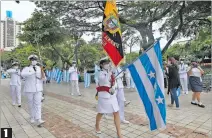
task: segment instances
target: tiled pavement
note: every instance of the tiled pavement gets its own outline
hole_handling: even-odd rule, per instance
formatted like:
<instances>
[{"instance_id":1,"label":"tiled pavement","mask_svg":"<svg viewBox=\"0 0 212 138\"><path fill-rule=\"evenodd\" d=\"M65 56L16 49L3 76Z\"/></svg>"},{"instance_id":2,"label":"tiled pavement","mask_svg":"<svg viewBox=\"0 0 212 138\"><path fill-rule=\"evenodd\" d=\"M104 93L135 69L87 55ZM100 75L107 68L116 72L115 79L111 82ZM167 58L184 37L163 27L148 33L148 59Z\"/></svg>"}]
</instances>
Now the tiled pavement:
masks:
<instances>
[{"instance_id":1,"label":"tiled pavement","mask_svg":"<svg viewBox=\"0 0 212 138\"><path fill-rule=\"evenodd\" d=\"M103 118L101 124L102 135L96 136L94 132L94 128L96 111L95 107L96 103L94 97L95 91L94 86L88 89L80 88L83 95L82 97L74 96L70 96L68 92L70 88L65 84L51 84L45 87L46 99L43 105L43 116L46 122L43 128L38 128L29 123L29 116L26 104L26 99L23 97L23 107L21 108L15 107L11 105L11 99L9 95L8 81L5 80L0 90L1 104L1 127L13 127L13 137L18 138L23 138L27 137L34 138L83 138L93 138L97 137L112 138L116 138L115 127L111 116L107 119ZM202 99L204 99L204 103L207 105L205 109L190 105L189 102L191 96L180 96L181 110L175 110L167 107L167 129L154 131L152 132L148 130L147 119L144 112L143 107L136 92L132 91L126 90L126 98L132 102L126 109L126 118L132 123L128 125L121 124L121 127L124 138L152 138L150 137L159 138L172 138L176 137L183 138L193 138L191 137L200 138L205 138L211 136L211 126L212 122L211 119L212 115L211 108L211 93L202 95ZM166 100L168 104L170 100Z\"/></svg>"}]
</instances>

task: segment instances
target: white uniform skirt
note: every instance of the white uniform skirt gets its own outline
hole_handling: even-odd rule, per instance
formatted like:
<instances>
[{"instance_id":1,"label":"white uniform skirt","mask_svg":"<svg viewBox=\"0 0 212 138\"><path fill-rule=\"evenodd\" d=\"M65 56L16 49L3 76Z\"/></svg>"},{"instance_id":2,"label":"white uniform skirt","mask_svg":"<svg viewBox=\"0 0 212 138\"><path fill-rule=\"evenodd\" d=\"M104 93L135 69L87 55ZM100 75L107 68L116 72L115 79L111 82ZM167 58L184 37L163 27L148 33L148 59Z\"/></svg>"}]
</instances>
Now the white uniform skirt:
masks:
<instances>
[{"instance_id":1,"label":"white uniform skirt","mask_svg":"<svg viewBox=\"0 0 212 138\"><path fill-rule=\"evenodd\" d=\"M119 111L119 107L116 95L116 93L113 94L115 95L111 95L110 98L108 98L98 97L98 103L97 107L98 113L110 114L115 112Z\"/></svg>"}]
</instances>

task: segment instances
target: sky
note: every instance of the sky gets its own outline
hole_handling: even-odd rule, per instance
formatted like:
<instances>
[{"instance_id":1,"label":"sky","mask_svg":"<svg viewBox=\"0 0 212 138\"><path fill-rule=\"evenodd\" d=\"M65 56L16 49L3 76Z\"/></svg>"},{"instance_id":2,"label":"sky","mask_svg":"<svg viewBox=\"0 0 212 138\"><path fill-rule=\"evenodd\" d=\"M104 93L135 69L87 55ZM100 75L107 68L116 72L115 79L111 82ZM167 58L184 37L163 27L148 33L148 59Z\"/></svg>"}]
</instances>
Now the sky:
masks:
<instances>
[{"instance_id":1,"label":"sky","mask_svg":"<svg viewBox=\"0 0 212 138\"><path fill-rule=\"evenodd\" d=\"M21 1L18 5L16 2L12 1L2 1L1 4L1 18L3 21L6 17L6 12L7 10L12 11L14 20L19 21L17 22L22 22L28 19L31 15L36 7L34 3L33 2L25 1ZM167 40L163 37L160 42L161 46L161 48L163 48L167 42ZM83 39L85 39L87 41L91 40L92 38L91 36L83 35ZM153 24L153 29L155 29L157 30L160 26L162 24L158 23L157 24ZM161 37L160 33L159 31L155 31L154 36L156 38ZM133 51L135 51L139 50L139 47L135 47L134 46ZM184 38L177 41L182 41L186 39ZM172 42L174 43L178 42L176 41ZM129 50L128 48L127 52Z\"/></svg>"}]
</instances>

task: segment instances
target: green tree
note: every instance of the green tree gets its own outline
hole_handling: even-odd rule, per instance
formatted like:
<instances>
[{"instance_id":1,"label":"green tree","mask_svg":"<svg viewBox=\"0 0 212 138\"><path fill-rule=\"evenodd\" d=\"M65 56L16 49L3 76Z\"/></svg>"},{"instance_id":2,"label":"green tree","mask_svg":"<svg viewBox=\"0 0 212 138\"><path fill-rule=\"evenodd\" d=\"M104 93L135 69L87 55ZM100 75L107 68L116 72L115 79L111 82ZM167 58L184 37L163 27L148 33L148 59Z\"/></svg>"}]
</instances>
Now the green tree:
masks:
<instances>
[{"instance_id":1,"label":"green tree","mask_svg":"<svg viewBox=\"0 0 212 138\"><path fill-rule=\"evenodd\" d=\"M161 33L166 33L168 41L163 51L164 53L171 43L177 38L195 35L198 31L201 26L205 25L210 26L211 22L208 18L211 14L211 1L173 1L150 1L146 2L140 1L122 1L117 3L118 9L119 7L120 20L123 29L133 28L137 30L140 34L142 39L140 39L140 47L147 48L154 43L155 39L153 35L154 31L152 26L159 21L165 20L165 21L160 29ZM96 19L100 19L103 15L103 7L104 1L65 1L36 1L35 3L41 10L43 12L47 14L53 15L63 21L63 25L67 28L72 32L94 32L101 31L101 20L96 20L95 22L91 22L91 20Z\"/></svg>"},{"instance_id":2,"label":"green tree","mask_svg":"<svg viewBox=\"0 0 212 138\"><path fill-rule=\"evenodd\" d=\"M138 58L139 54L140 53L132 52L127 54L126 55L126 63L130 64L131 63L137 58Z\"/></svg>"},{"instance_id":3,"label":"green tree","mask_svg":"<svg viewBox=\"0 0 212 138\"><path fill-rule=\"evenodd\" d=\"M59 44L60 44L66 40L66 42L69 35L64 28L60 26L60 22L57 19L50 15L47 15L37 11L36 11L31 15L33 16L23 23L24 27L23 30L23 34L22 34L18 37L23 41L27 42L31 44L38 49L38 50L40 57L42 53L45 53L42 51L46 51L45 55L46 53L50 58L50 54L56 62L59 58L60 57L63 62L67 62L70 64L68 57L64 57L62 53L60 51L66 51L67 49L66 47L60 48L60 50L59 51L57 46ZM44 55L44 54L42 56L46 57Z\"/></svg>"},{"instance_id":4,"label":"green tree","mask_svg":"<svg viewBox=\"0 0 212 138\"><path fill-rule=\"evenodd\" d=\"M80 47L79 52L79 58L81 65L82 70L84 68L85 68L89 69L94 67L94 63L97 61L99 61L101 55L100 54L98 50L95 46L89 45L84 45Z\"/></svg>"},{"instance_id":5,"label":"green tree","mask_svg":"<svg viewBox=\"0 0 212 138\"><path fill-rule=\"evenodd\" d=\"M31 45L27 44L22 47L18 47L11 52L11 60L16 61L18 61L22 67L27 66L30 64L29 59L28 61L28 56L30 56L32 54L38 54L38 52L36 48Z\"/></svg>"},{"instance_id":6,"label":"green tree","mask_svg":"<svg viewBox=\"0 0 212 138\"><path fill-rule=\"evenodd\" d=\"M210 28L207 28L203 27L198 33L196 39L193 40L189 42L189 41L185 44L175 44L170 47L166 52L164 55L164 59L165 58L168 56L172 56L177 58L182 57L183 57L189 60L195 59L199 59L203 60L205 56L211 57L211 53L210 51L212 42L211 37Z\"/></svg>"}]
</instances>

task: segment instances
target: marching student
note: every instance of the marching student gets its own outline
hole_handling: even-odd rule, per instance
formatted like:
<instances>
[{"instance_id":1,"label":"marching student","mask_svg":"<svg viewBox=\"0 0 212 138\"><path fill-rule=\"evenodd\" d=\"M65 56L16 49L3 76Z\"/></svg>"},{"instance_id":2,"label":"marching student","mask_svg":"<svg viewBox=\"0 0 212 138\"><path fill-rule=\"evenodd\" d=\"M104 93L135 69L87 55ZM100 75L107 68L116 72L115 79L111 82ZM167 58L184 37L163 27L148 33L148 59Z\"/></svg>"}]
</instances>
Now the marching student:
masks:
<instances>
[{"instance_id":1,"label":"marching student","mask_svg":"<svg viewBox=\"0 0 212 138\"><path fill-rule=\"evenodd\" d=\"M69 69L70 77L72 92L71 90L71 95L74 95L75 90L78 94L78 96L81 96L81 94L79 90L78 81L79 80L78 71L76 65L76 61L74 61L73 60L72 65Z\"/></svg>"},{"instance_id":2,"label":"marching student","mask_svg":"<svg viewBox=\"0 0 212 138\"><path fill-rule=\"evenodd\" d=\"M114 117L114 121L116 128L117 134L119 138L123 138L121 134L120 124L119 109L118 103L114 86L115 82L115 80L114 76L111 71L108 70L110 69L109 60L107 59L101 59L100 62L100 67L101 71L99 72L98 83L97 91L98 97L98 103L97 108L98 112L96 118L96 123L95 127L96 131L97 134L101 134L100 127L100 122L103 115L104 114L112 114L112 112Z\"/></svg>"},{"instance_id":3,"label":"marching student","mask_svg":"<svg viewBox=\"0 0 212 138\"><path fill-rule=\"evenodd\" d=\"M31 65L27 67L24 68L21 73L21 76L25 78L24 92L28 99L28 105L29 107L31 120L30 121L31 123L35 123L36 122L38 127L42 127L41 126L45 121L44 122L41 118L41 105L43 86L43 81L40 81L44 79L43 77L42 79L42 71L40 67L38 66L37 65L37 59L38 59L37 55L30 55L27 59L31 61Z\"/></svg>"},{"instance_id":4,"label":"marching student","mask_svg":"<svg viewBox=\"0 0 212 138\"><path fill-rule=\"evenodd\" d=\"M7 73L9 73L11 77L10 83L10 87L12 99L12 105L15 106L17 102L19 108L20 106L21 108L21 78L20 74L21 75L19 67L19 63L17 62L13 62L12 65L12 69L11 67L8 71L7 69Z\"/></svg>"},{"instance_id":5,"label":"marching student","mask_svg":"<svg viewBox=\"0 0 212 138\"><path fill-rule=\"evenodd\" d=\"M42 64L38 62L37 65L38 66L40 66L41 70L42 78L44 78L39 80L42 82L39 82L43 85L44 83L45 85L46 81L45 68L43 64L42 66ZM42 96L41 101L42 103L45 99L44 96L44 92L42 90ZM42 87L43 87L44 86L42 86Z\"/></svg>"},{"instance_id":6,"label":"marching student","mask_svg":"<svg viewBox=\"0 0 212 138\"><path fill-rule=\"evenodd\" d=\"M125 98L124 92L123 77L124 75L121 68L119 66L115 71L114 73L116 77L115 79L116 81L116 86L115 84L117 93L117 98L119 106L119 112L121 123L128 124L129 124L129 121L125 120L124 112L125 102L126 101Z\"/></svg>"},{"instance_id":7,"label":"marching student","mask_svg":"<svg viewBox=\"0 0 212 138\"><path fill-rule=\"evenodd\" d=\"M188 78L187 74L188 70L188 65L185 64L184 61L181 60L179 66L179 72L181 87L182 85L183 94L188 94Z\"/></svg>"}]
</instances>

